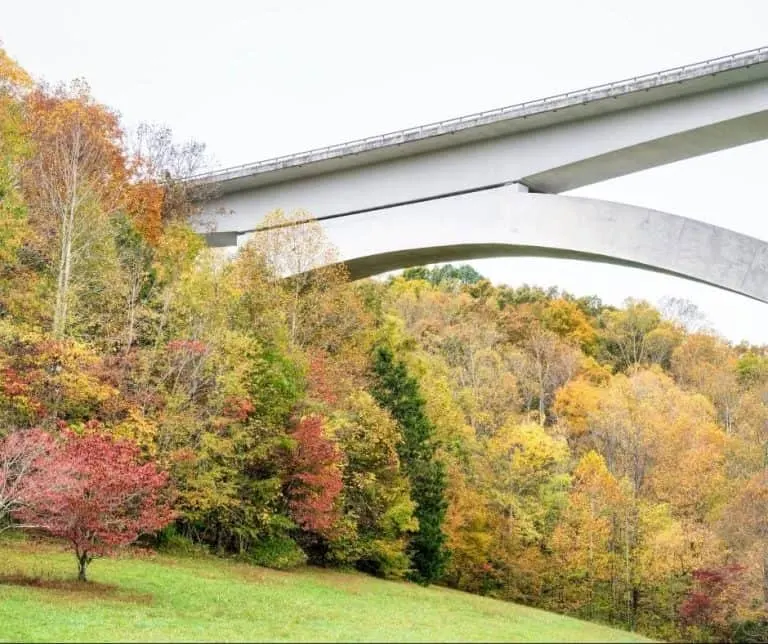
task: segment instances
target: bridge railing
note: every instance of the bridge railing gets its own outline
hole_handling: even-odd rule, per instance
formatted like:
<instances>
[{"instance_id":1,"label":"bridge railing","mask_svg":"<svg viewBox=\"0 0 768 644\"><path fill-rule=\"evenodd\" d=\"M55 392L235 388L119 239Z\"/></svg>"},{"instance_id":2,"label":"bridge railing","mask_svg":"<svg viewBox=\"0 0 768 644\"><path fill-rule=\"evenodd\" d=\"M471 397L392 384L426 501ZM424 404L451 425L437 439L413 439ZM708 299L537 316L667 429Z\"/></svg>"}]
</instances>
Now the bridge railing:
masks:
<instances>
[{"instance_id":1,"label":"bridge railing","mask_svg":"<svg viewBox=\"0 0 768 644\"><path fill-rule=\"evenodd\" d=\"M229 167L195 176L192 180L212 182L230 175L271 171L359 152L458 131L500 120L525 116L603 99L739 68L743 68L768 61L768 46L754 49L613 82L512 105L355 140L314 149L304 152L284 155L252 163Z\"/></svg>"}]
</instances>

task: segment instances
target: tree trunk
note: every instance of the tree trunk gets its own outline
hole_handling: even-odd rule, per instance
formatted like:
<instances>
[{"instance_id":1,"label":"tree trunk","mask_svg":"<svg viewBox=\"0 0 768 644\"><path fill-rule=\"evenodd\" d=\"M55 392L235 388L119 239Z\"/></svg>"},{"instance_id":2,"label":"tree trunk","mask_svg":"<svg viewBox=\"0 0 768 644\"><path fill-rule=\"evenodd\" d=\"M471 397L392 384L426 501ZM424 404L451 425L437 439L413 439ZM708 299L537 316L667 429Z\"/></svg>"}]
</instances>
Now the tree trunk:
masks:
<instances>
[{"instance_id":1,"label":"tree trunk","mask_svg":"<svg viewBox=\"0 0 768 644\"><path fill-rule=\"evenodd\" d=\"M224 534L221 523L217 519L216 524L216 550L217 554L222 554L224 549L223 547L224 541Z\"/></svg>"},{"instance_id":2,"label":"tree trunk","mask_svg":"<svg viewBox=\"0 0 768 644\"><path fill-rule=\"evenodd\" d=\"M762 588L763 594L764 604L768 605L768 546L763 545L762 578Z\"/></svg>"},{"instance_id":3,"label":"tree trunk","mask_svg":"<svg viewBox=\"0 0 768 644\"><path fill-rule=\"evenodd\" d=\"M134 340L136 321L136 315L141 285L141 278L139 274L135 274L131 276L131 288L127 300L128 316L124 352L127 354L130 350Z\"/></svg>"},{"instance_id":4,"label":"tree trunk","mask_svg":"<svg viewBox=\"0 0 768 644\"><path fill-rule=\"evenodd\" d=\"M84 554L77 556L78 564L78 581L84 582L88 581L87 580L86 572L89 561L88 555L84 553Z\"/></svg>"},{"instance_id":5,"label":"tree trunk","mask_svg":"<svg viewBox=\"0 0 768 644\"><path fill-rule=\"evenodd\" d=\"M72 240L72 222L68 214L66 215L62 224L60 251L61 256L59 262L56 299L53 321L53 332L55 337L59 338L63 337L66 326L68 311L68 297L71 266Z\"/></svg>"},{"instance_id":6,"label":"tree trunk","mask_svg":"<svg viewBox=\"0 0 768 644\"><path fill-rule=\"evenodd\" d=\"M298 312L300 301L300 286L297 278L295 278L295 284L291 314L290 333L290 340L291 346L295 346L297 333L298 321Z\"/></svg>"},{"instance_id":7,"label":"tree trunk","mask_svg":"<svg viewBox=\"0 0 768 644\"><path fill-rule=\"evenodd\" d=\"M60 254L58 271L56 300L53 319L53 335L58 339L62 338L65 332L68 314L68 302L71 274L71 267L74 231L78 198L78 159L80 151L80 141L79 132L77 132L74 145L74 149L71 154L71 183L69 187L69 203L65 211L61 213L60 248Z\"/></svg>"}]
</instances>

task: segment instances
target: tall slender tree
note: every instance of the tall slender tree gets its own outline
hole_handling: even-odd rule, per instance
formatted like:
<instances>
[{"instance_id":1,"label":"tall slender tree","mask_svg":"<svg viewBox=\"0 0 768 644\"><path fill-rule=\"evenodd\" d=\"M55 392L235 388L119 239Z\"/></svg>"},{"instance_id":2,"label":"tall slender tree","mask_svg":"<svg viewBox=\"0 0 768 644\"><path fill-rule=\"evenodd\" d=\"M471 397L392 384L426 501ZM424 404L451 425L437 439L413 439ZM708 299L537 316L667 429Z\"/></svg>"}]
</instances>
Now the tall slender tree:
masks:
<instances>
[{"instance_id":1,"label":"tall slender tree","mask_svg":"<svg viewBox=\"0 0 768 644\"><path fill-rule=\"evenodd\" d=\"M433 437L434 428L425 411L425 403L420 393L418 381L409 375L403 362L396 360L391 350L383 345L375 349L373 372L375 377L372 393L381 406L388 410L399 425L402 433L402 440L398 449L401 462L411 483L412 497L417 506L414 514L419 523L419 530L410 540L408 551L413 566L412 579L420 583L428 584L441 576L447 560L443 527L447 506L445 497L446 479L444 466L436 457L436 445Z\"/></svg>"},{"instance_id":2,"label":"tall slender tree","mask_svg":"<svg viewBox=\"0 0 768 644\"><path fill-rule=\"evenodd\" d=\"M47 238L55 240L52 248L47 249L55 263L56 286L52 316L52 332L59 339L65 335L70 321L74 287L80 279L87 279L88 270L99 271L91 266L111 232L105 221L121 206L122 189L126 177L121 131L117 115L93 100L88 86L83 82L74 82L71 87L62 86L53 90L38 88L29 97L28 135L33 147L33 152L24 172L24 189L34 222Z\"/></svg>"}]
</instances>

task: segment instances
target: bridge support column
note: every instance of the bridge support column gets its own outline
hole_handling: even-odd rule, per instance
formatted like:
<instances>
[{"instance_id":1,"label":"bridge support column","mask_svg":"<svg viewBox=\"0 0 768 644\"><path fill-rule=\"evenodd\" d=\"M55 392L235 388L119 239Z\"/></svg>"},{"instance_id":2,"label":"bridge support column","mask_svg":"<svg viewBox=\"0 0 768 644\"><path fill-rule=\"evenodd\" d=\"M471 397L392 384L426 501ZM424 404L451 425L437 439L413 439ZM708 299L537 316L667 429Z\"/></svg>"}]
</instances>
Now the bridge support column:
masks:
<instances>
[{"instance_id":1,"label":"bridge support column","mask_svg":"<svg viewBox=\"0 0 768 644\"><path fill-rule=\"evenodd\" d=\"M230 247L236 247L238 239L238 232L210 232L208 233L204 233L204 237L208 246L213 248Z\"/></svg>"}]
</instances>

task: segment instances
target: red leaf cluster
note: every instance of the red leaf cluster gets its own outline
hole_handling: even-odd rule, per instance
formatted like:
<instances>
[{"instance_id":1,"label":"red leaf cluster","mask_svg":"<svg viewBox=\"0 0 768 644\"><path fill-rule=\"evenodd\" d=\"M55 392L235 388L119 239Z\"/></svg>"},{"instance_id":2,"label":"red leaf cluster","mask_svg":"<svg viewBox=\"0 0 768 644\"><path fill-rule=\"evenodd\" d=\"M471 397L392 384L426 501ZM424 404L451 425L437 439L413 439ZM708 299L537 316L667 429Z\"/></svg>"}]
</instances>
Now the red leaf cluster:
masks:
<instances>
[{"instance_id":1,"label":"red leaf cluster","mask_svg":"<svg viewBox=\"0 0 768 644\"><path fill-rule=\"evenodd\" d=\"M44 463L45 458L54 448L54 442L51 436L44 431L33 429L32 430L16 431L0 440L0 515L19 509L27 500L27 488L29 480L35 475Z\"/></svg>"},{"instance_id":2,"label":"red leaf cluster","mask_svg":"<svg viewBox=\"0 0 768 644\"><path fill-rule=\"evenodd\" d=\"M27 407L33 417L40 418L45 414L45 406L38 400L34 396L33 379L36 374L32 370L28 370L23 374L11 367L0 369L0 397L6 398L11 404L19 405L23 407Z\"/></svg>"},{"instance_id":3,"label":"red leaf cluster","mask_svg":"<svg viewBox=\"0 0 768 644\"><path fill-rule=\"evenodd\" d=\"M693 571L692 575L696 588L690 592L681 605L679 611L682 621L687 624L707 624L719 621L718 617L723 601L723 596L728 589L739 581L740 577L745 570L744 566L737 564L730 564L715 568L704 568Z\"/></svg>"},{"instance_id":4,"label":"red leaf cluster","mask_svg":"<svg viewBox=\"0 0 768 644\"><path fill-rule=\"evenodd\" d=\"M199 340L190 340L182 339L168 342L167 348L170 352L179 353L187 353L193 355L205 355L210 350L207 344Z\"/></svg>"},{"instance_id":5,"label":"red leaf cluster","mask_svg":"<svg viewBox=\"0 0 768 644\"><path fill-rule=\"evenodd\" d=\"M296 443L296 448L292 455L290 463L291 474L288 481L288 491L289 505L292 517L301 528L327 537L339 518L338 497L342 489L342 478L340 465L341 455L336 445L323 435L323 420L315 415L301 420L292 435Z\"/></svg>"},{"instance_id":6,"label":"red leaf cluster","mask_svg":"<svg viewBox=\"0 0 768 644\"><path fill-rule=\"evenodd\" d=\"M255 407L249 399L245 398L231 396L225 402L223 412L226 417L233 419L239 422L243 422L247 420L250 415L255 411Z\"/></svg>"},{"instance_id":7,"label":"red leaf cluster","mask_svg":"<svg viewBox=\"0 0 768 644\"><path fill-rule=\"evenodd\" d=\"M0 369L0 388L5 396L18 396L27 395L30 390L29 382L18 373L15 369L9 368Z\"/></svg>"},{"instance_id":8,"label":"red leaf cluster","mask_svg":"<svg viewBox=\"0 0 768 644\"><path fill-rule=\"evenodd\" d=\"M114 549L135 541L140 534L155 532L173 521L174 515L167 492L167 474L159 470L153 462L141 462L139 448L127 441L117 441L104 434L92 432L79 436L66 430L60 444L48 451L35 474L28 479L25 486L25 504L13 514L25 524L33 525L53 535L68 540L73 546L78 557L92 557L107 554Z\"/></svg>"},{"instance_id":9,"label":"red leaf cluster","mask_svg":"<svg viewBox=\"0 0 768 644\"><path fill-rule=\"evenodd\" d=\"M693 579L705 588L714 590L724 584L731 583L745 570L744 566L737 564L731 564L716 568L707 568L695 570L692 574Z\"/></svg>"},{"instance_id":10,"label":"red leaf cluster","mask_svg":"<svg viewBox=\"0 0 768 644\"><path fill-rule=\"evenodd\" d=\"M689 594L681 605L679 612L684 623L692 624L697 623L704 623L708 622L712 607L713 602L711 597L705 593L693 591Z\"/></svg>"}]
</instances>

